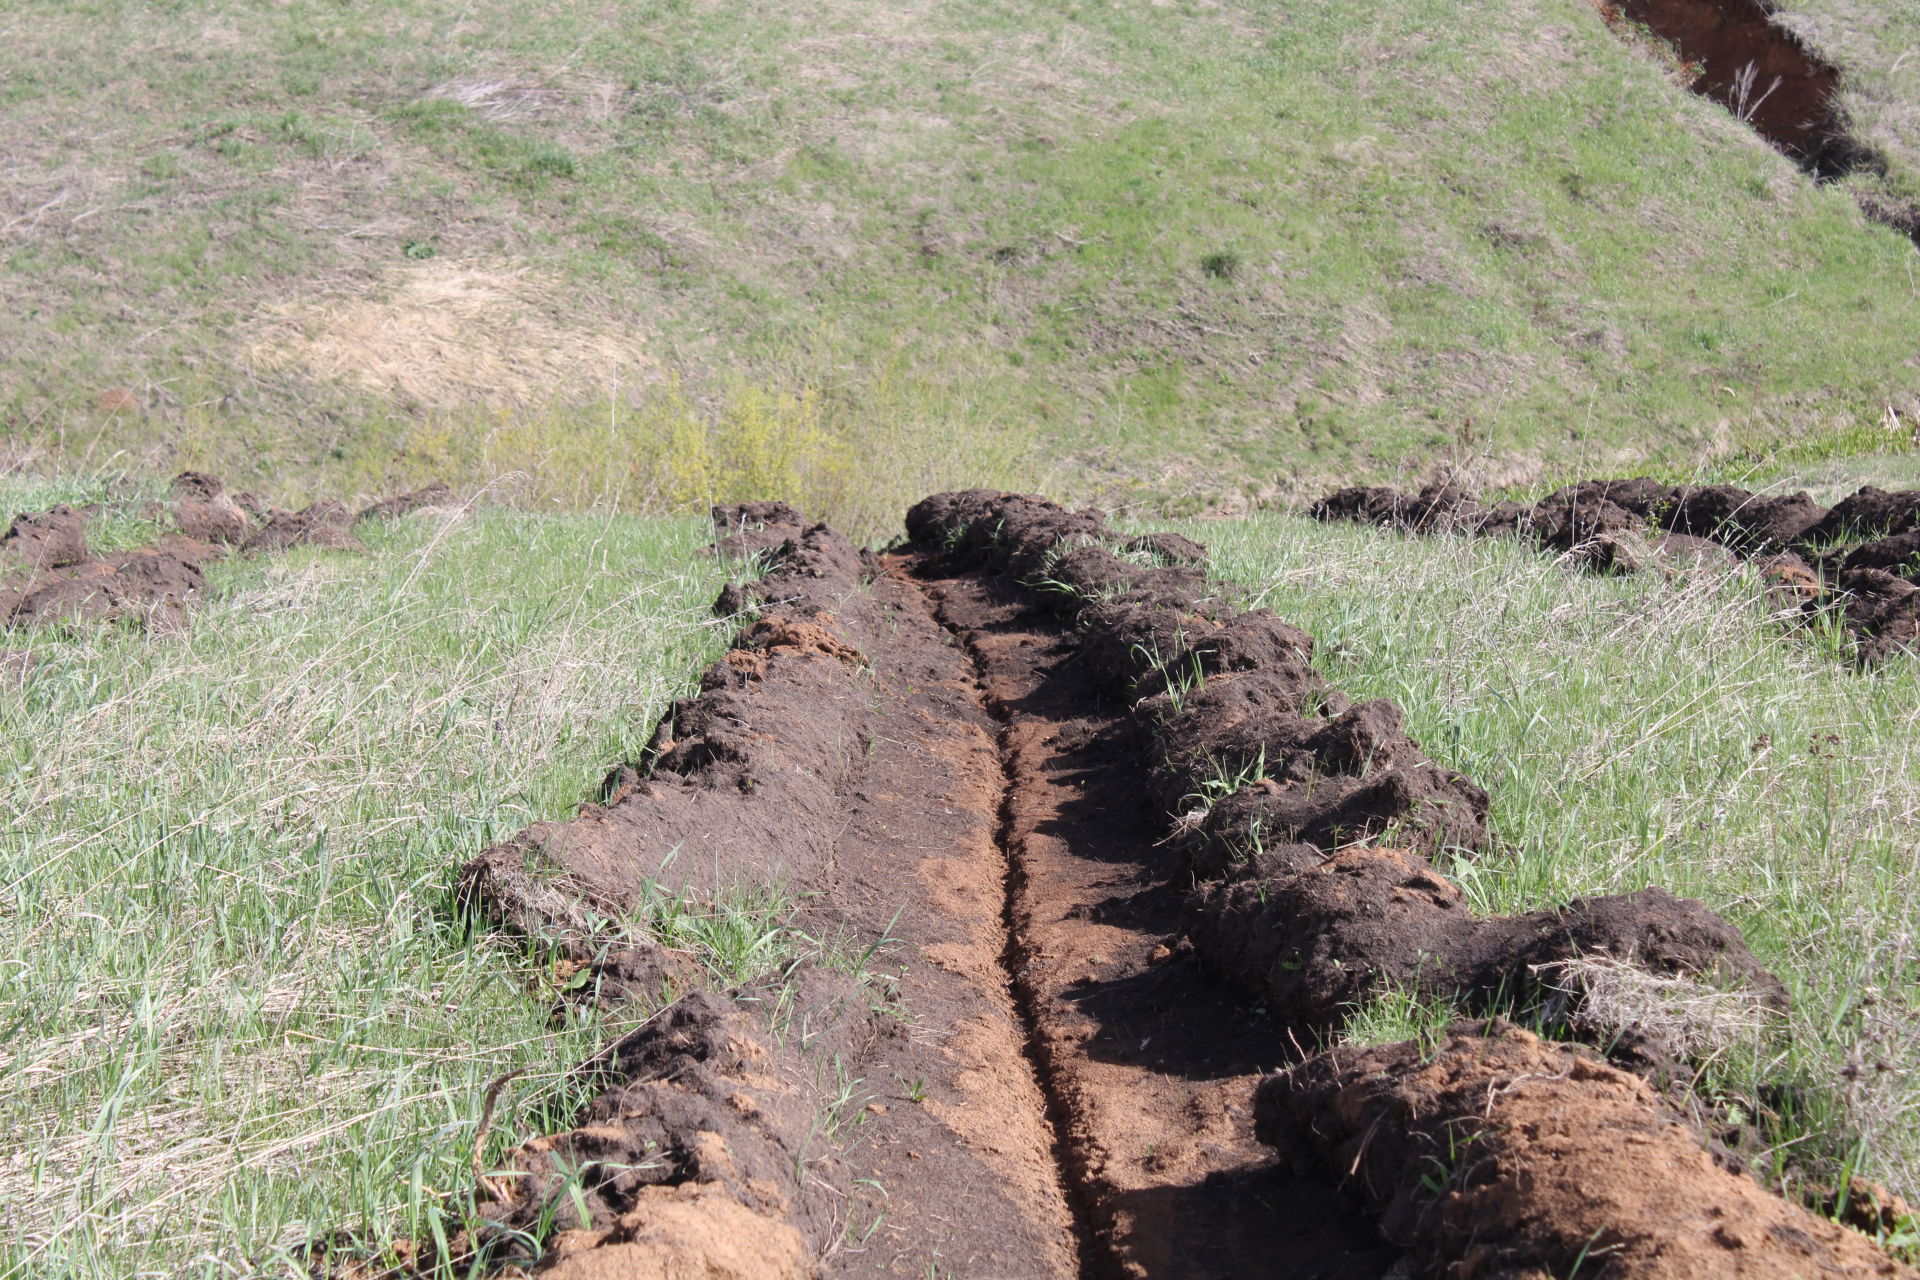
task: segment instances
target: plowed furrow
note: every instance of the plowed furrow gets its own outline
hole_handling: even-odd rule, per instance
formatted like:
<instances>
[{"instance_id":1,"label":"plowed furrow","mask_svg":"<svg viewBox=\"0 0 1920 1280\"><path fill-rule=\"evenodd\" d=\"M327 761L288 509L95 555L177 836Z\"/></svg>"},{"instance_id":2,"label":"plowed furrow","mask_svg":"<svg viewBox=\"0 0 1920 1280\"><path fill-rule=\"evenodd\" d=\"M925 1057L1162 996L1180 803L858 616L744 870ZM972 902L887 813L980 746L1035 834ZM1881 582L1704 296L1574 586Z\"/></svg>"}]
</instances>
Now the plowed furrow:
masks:
<instances>
[{"instance_id":1,"label":"plowed furrow","mask_svg":"<svg viewBox=\"0 0 1920 1280\"><path fill-rule=\"evenodd\" d=\"M987 708L998 718L1007 782L1002 838L1009 856L1009 953L1038 1068L1059 1117L1067 1176L1096 1237L1085 1274L1165 1277L1378 1276L1395 1256L1322 1180L1297 1180L1253 1137L1250 1106L1259 1075L1282 1064L1288 1041L1263 1011L1201 974L1182 937L1185 896L1172 889L1176 860L1160 840L1165 824L1146 795L1131 726L1113 703L1100 699L1075 655L1076 633L1030 607L1015 588L982 575L942 576L929 561L929 587L944 621L973 655Z\"/></svg>"}]
</instances>

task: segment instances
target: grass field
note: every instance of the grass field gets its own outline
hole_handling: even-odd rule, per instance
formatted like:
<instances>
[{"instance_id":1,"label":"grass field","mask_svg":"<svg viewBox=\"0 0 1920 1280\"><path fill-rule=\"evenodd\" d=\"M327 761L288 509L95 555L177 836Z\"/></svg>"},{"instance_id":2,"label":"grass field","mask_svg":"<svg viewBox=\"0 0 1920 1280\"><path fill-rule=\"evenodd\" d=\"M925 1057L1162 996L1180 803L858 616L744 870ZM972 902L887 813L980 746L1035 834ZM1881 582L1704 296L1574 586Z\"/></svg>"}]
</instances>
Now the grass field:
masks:
<instances>
[{"instance_id":1,"label":"grass field","mask_svg":"<svg viewBox=\"0 0 1920 1280\"><path fill-rule=\"evenodd\" d=\"M1271 511L1339 484L1451 474L1492 490L1627 473L1805 486L1827 501L1863 482L1920 485L1920 254L1858 202L1920 205L1920 12L1887 0L1782 0L1780 19L1847 70L1845 109L1888 168L1820 187L1579 0L1154 0L1153 4L799 0L778 7L662 1L13 0L0 21L0 513L106 500L89 532L103 551L147 541L165 476L192 466L286 504L447 479L476 503L366 529L367 555L301 552L224 564L188 636L151 640L121 629L0 635L41 658L27 686L0 691L0 1278L304 1275L292 1251L325 1229L421 1240L464 1187L486 1084L515 1068L494 1141L529 1136L567 1107L560 1074L609 1033L590 1016L554 1021L550 958L468 932L449 908L452 869L493 840L585 799L728 637L706 610L721 575L691 514L711 500L785 497L867 539L891 536L906 503L939 488L990 484L1106 503L1134 521L1174 520L1213 548L1215 571L1321 638L1326 672L1355 696L1395 698L1424 748L1493 792L1496 849L1450 868L1488 912L1661 883L1729 915L1795 995L1789 1024L1717 1057L1707 1083L1757 1116L1796 1180L1859 1171L1920 1195L1920 667L1910 658L1861 674L1768 617L1751 582L1712 574L1596 579L1515 546L1318 525ZM777 905L661 924L734 978L781 932Z\"/></svg>"},{"instance_id":2,"label":"grass field","mask_svg":"<svg viewBox=\"0 0 1920 1280\"><path fill-rule=\"evenodd\" d=\"M1920 917L1920 665L1905 657L1874 673L1857 673L1768 615L1756 583L1725 571L1605 578L1575 572L1517 543L1399 535L1281 518L1184 526L1211 545L1214 571L1318 637L1320 666L1355 698L1389 697L1406 709L1408 730L1435 758L1476 778L1493 796L1493 852L1449 866L1480 911L1507 913L1655 884L1702 900L1741 927L1755 952L1790 988L1795 1010L1780 1034L1737 1038L1708 1072L1709 1085L1761 1120L1798 1179L1861 1171L1911 1193L1920 1187L1920 941L1913 922ZM1760 1094L1757 1082L1790 1083L1790 1092Z\"/></svg>"},{"instance_id":3,"label":"grass field","mask_svg":"<svg viewBox=\"0 0 1920 1280\"><path fill-rule=\"evenodd\" d=\"M666 698L684 689L727 636L706 618L719 567L696 553L704 532L693 522L538 516L491 508L450 523L420 517L366 532L369 556L306 552L219 568L220 599L196 616L190 637L150 641L114 627L67 640L43 631L7 639L39 653L43 667L24 692L0 692L0 786L7 814L0 841L0 1274L12 1277L303 1274L280 1250L335 1227L364 1224L424 1240L441 1196L463 1188L484 1085L506 1070L532 1068L503 1101L502 1132L536 1128L567 1067L600 1046L608 1030L590 1019L550 1024L555 989L541 957L468 934L449 908L451 874L459 863L535 818L569 813L612 764L636 755ZM99 497L99 486L5 481L0 505L29 509L53 497Z\"/></svg>"},{"instance_id":4,"label":"grass field","mask_svg":"<svg viewBox=\"0 0 1920 1280\"><path fill-rule=\"evenodd\" d=\"M614 9L582 0L410 0L374 7L27 0L0 18L9 138L0 207L0 414L17 450L102 466L115 457L211 467L286 500L430 477L469 482L520 471L528 500L651 507L777 492L866 528L917 494L962 479L1105 497L1155 510L1229 509L1351 478L1454 465L1493 483L1600 469L1910 447L1920 379L1913 247L1804 175L1607 30L1585 0L1284 6L1253 0L1032 8L975 0L902 7L814 0L777 11L663 1ZM1806 0L1862 67L1860 114L1899 134L1906 18L1860 19L1860 0Z\"/></svg>"}]
</instances>

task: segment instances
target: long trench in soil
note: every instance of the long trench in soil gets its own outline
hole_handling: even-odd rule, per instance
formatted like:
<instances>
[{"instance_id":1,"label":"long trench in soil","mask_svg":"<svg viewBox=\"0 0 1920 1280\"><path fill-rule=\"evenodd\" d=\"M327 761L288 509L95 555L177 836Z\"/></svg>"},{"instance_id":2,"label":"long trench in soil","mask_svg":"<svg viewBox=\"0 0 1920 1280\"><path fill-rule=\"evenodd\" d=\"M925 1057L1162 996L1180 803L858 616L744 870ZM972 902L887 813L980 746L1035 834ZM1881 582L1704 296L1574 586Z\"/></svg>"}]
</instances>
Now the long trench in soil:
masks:
<instances>
[{"instance_id":1,"label":"long trench in soil","mask_svg":"<svg viewBox=\"0 0 1920 1280\"><path fill-rule=\"evenodd\" d=\"M1250 1110L1258 1077L1298 1056L1282 1026L1255 1003L1218 984L1200 969L1180 935L1185 912L1171 853L1158 842L1166 821L1145 796L1133 726L1122 709L1100 698L1075 654L1076 632L1034 608L1025 592L992 575L947 573L937 557L905 556L890 561L894 581L915 586L973 661L981 704L996 723L1004 783L999 840L1007 861L1005 962L1032 1065L1048 1108L1061 1175L1079 1229L1078 1272L1082 1277L1378 1277L1398 1256L1359 1214L1339 1200L1323 1174L1254 1141Z\"/></svg>"},{"instance_id":2,"label":"long trench in soil","mask_svg":"<svg viewBox=\"0 0 1920 1280\"><path fill-rule=\"evenodd\" d=\"M787 882L801 903L793 924L823 945L770 985L690 990L588 1064L610 1082L569 1129L521 1143L481 1183L470 1244L562 1280L675 1273L776 1280L959 1276L982 1280L1191 1280L1439 1274L1465 1258L1518 1274L1578 1272L1594 1241L1698 1275L1911 1275L1868 1243L1713 1164L1693 1127L1642 1079L1495 1022L1456 1024L1435 1077L1419 1044L1317 1055L1294 1036L1355 990L1352 974L1413 976L1438 963L1467 991L1493 990L1524 966L1592 949L1748 982L1757 1002L1780 987L1711 910L1652 888L1494 921L1466 918L1454 890L1412 849L1268 844L1258 878L1213 890L1202 913L1183 889L1205 849L1168 847L1167 778L1147 769L1201 750L1249 751L1248 734L1314 752L1317 812L1303 815L1275 777L1259 791L1301 831L1407 820L1407 838L1476 842L1486 796L1406 743L1390 703L1349 705L1310 726L1260 718L1264 699L1298 703L1300 634L1261 612L1193 619L1226 681L1153 725L1102 689L1138 684L1125 628L1191 609L1191 570L1133 570L1099 546L1071 546L1047 571L1087 592L1126 572L1152 606L1120 605L1076 628L1015 580L934 551L944 522L966 519L1015 571L1040 548L1098 536L1099 519L1019 496L966 493L931 498L908 517L916 547L875 558L785 509L718 513L726 525L766 517L781 553L759 589L769 608L662 722L650 751L653 776L628 779L570 821L538 824L477 857L461 875L465 897L528 935L648 899L660 879L703 897L736 883ZM602 952L589 933L586 964L620 1001L657 990L676 962L644 940ZM1490 1152L1470 1189L1435 1188L1427 1164L1483 1119ZM1244 982L1229 987L1201 965L1194 944ZM1364 782L1339 771L1354 756L1373 764Z\"/></svg>"}]
</instances>

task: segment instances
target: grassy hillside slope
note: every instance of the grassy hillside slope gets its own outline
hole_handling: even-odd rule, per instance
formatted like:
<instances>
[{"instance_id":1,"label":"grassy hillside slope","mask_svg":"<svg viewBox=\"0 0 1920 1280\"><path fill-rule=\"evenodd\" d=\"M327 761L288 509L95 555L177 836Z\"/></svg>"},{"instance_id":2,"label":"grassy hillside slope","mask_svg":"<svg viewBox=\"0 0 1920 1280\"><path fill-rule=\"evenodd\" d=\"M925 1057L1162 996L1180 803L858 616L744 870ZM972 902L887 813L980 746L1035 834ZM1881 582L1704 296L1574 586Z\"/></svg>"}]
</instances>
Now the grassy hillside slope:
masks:
<instances>
[{"instance_id":1,"label":"grassy hillside slope","mask_svg":"<svg viewBox=\"0 0 1920 1280\"><path fill-rule=\"evenodd\" d=\"M1398 0L1387 6L1216 0L1040 7L974 0L908 6L817 0L779 7L581 0L405 0L388 6L29 0L0 17L0 96L10 124L0 222L0 414L17 446L97 459L121 448L217 469L291 497L438 474L458 481L524 469L531 498L645 505L779 490L870 526L914 493L961 478L1210 507L1448 460L1499 481L1628 465L1907 444L1879 425L1920 398L1914 252L1611 35L1585 0Z\"/></svg>"},{"instance_id":2,"label":"grassy hillside slope","mask_svg":"<svg viewBox=\"0 0 1920 1280\"><path fill-rule=\"evenodd\" d=\"M1785 0L1776 8L1776 20L1845 72L1840 102L1854 135L1881 154L1888 172L1852 174L1846 181L1870 201L1904 212L1920 211L1920 51L1920 11L1909 5L1882 4L1869 0Z\"/></svg>"}]
</instances>

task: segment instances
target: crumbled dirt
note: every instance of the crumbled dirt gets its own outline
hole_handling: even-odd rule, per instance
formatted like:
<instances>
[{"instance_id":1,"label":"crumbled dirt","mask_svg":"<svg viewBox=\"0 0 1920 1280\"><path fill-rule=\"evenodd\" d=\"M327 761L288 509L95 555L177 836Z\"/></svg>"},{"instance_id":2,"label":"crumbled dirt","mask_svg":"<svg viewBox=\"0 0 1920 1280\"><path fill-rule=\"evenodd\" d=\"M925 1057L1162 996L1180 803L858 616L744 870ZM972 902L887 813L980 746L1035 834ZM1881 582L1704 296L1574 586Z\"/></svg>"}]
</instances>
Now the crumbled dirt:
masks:
<instances>
[{"instance_id":1,"label":"crumbled dirt","mask_svg":"<svg viewBox=\"0 0 1920 1280\"><path fill-rule=\"evenodd\" d=\"M1417 1043L1337 1049L1263 1082L1254 1107L1260 1136L1284 1149L1313 1148L1331 1172L1378 1211L1382 1233L1409 1252L1414 1274L1441 1277L1622 1277L1699 1280L1709 1277L1912 1276L1860 1234L1815 1216L1716 1164L1694 1130L1641 1080L1575 1048L1544 1042L1524 1030L1496 1022L1458 1025L1431 1051Z\"/></svg>"},{"instance_id":2,"label":"crumbled dirt","mask_svg":"<svg viewBox=\"0 0 1920 1280\"><path fill-rule=\"evenodd\" d=\"M103 556L91 553L85 536L89 512L61 505L44 512L17 515L0 542L0 625L127 621L157 634L184 630L189 609L205 594L206 567L236 548L245 552L274 551L301 543L351 551L362 547L347 531L346 509L337 502L318 503L297 513L268 508L247 495L231 496L218 476L185 471L173 480L168 503L151 505L150 516L170 519L179 532L163 535L154 544ZM444 486L431 486L389 502L418 505L414 500L444 491Z\"/></svg>"},{"instance_id":3,"label":"crumbled dirt","mask_svg":"<svg viewBox=\"0 0 1920 1280\"><path fill-rule=\"evenodd\" d=\"M468 1244L494 1260L533 1261L532 1247L567 1232L561 1255L579 1255L596 1246L621 1246L626 1257L645 1246L656 1193L693 1186L704 1192L703 1208L725 1205L721 1222L754 1223L771 1261L801 1262L800 1240L817 1257L837 1227L835 1195L844 1195L841 1169L823 1144L813 1144L818 1109L808 1074L795 1049L778 1044L724 996L698 990L681 999L583 1069L609 1080L573 1129L525 1142L485 1177L496 1194L482 1200L476 1216L487 1225ZM695 1248L727 1247L723 1233L693 1231L682 1199L663 1230ZM845 982L837 993L809 992L811 1011L846 1002Z\"/></svg>"},{"instance_id":4,"label":"crumbled dirt","mask_svg":"<svg viewBox=\"0 0 1920 1280\"><path fill-rule=\"evenodd\" d=\"M572 823L544 825L475 861L463 878L468 902L504 925L578 946L606 916L632 911L651 891L708 895L741 883L784 882L803 900L798 926L815 937L846 935L883 946L874 960L907 1017L856 1018L866 1031L846 1038L833 1069L861 1082L846 1163L845 1239L831 1247L833 1276L923 1275L931 1265L957 1274L1044 1278L1078 1275L1078 1240L1055 1160L1050 1112L1034 1076L1002 963L1005 855L994 838L1004 780L968 657L950 639L900 560L877 560L776 503L715 511L726 554L764 556L768 575L729 592L726 612L757 614L732 651L707 672L699 695L673 706L642 763L615 771L603 805L588 805ZM653 1230L646 1200L628 1212L622 1231ZM829 1243L805 1231L807 1266L817 1266ZM568 1266L615 1266L580 1253Z\"/></svg>"},{"instance_id":5,"label":"crumbled dirt","mask_svg":"<svg viewBox=\"0 0 1920 1280\"><path fill-rule=\"evenodd\" d=\"M7 569L23 568L34 573L76 565L89 558L86 536L86 515L62 504L43 512L17 515L0 541L0 558L4 558Z\"/></svg>"},{"instance_id":6,"label":"crumbled dirt","mask_svg":"<svg viewBox=\"0 0 1920 1280\"><path fill-rule=\"evenodd\" d=\"M1913 1217L1914 1211L1904 1198L1892 1192L1883 1185L1853 1175L1848 1180L1844 1193L1828 1197L1824 1207L1829 1215L1859 1230L1875 1235L1889 1235L1903 1228L1905 1221Z\"/></svg>"},{"instance_id":7,"label":"crumbled dirt","mask_svg":"<svg viewBox=\"0 0 1920 1280\"><path fill-rule=\"evenodd\" d=\"M1855 657L1869 666L1920 641L1920 491L1891 492L1866 486L1828 510L1803 492L1780 496L1755 493L1737 486L1671 486L1643 478L1586 482L1560 489L1531 507L1487 507L1452 485L1434 484L1411 496L1392 489L1358 487L1340 490L1312 505L1308 514L1320 520L1353 520L1420 532L1450 531L1526 537L1593 570L1623 573L1681 565L1746 560L1759 572L1773 601L1806 620L1834 615L1855 639Z\"/></svg>"},{"instance_id":8,"label":"crumbled dirt","mask_svg":"<svg viewBox=\"0 0 1920 1280\"><path fill-rule=\"evenodd\" d=\"M184 629L186 608L204 592L206 582L201 559L170 549L155 548L132 551L76 564L56 574L33 579L16 596L0 588L0 615L13 625L59 622L129 620L159 634Z\"/></svg>"},{"instance_id":9,"label":"crumbled dirt","mask_svg":"<svg viewBox=\"0 0 1920 1280\"><path fill-rule=\"evenodd\" d=\"M1806 532L1810 543L1835 543L1861 538L1878 538L1920 530L1920 490L1889 491L1873 486L1865 486L1840 501L1815 525Z\"/></svg>"},{"instance_id":10,"label":"crumbled dirt","mask_svg":"<svg viewBox=\"0 0 1920 1280\"><path fill-rule=\"evenodd\" d=\"M298 511L268 509L240 545L246 551L277 551L296 546L308 545L335 550L361 551L365 548L349 531L353 520L343 502L329 499L308 506Z\"/></svg>"},{"instance_id":11,"label":"crumbled dirt","mask_svg":"<svg viewBox=\"0 0 1920 1280\"><path fill-rule=\"evenodd\" d=\"M252 517L226 490L222 479L205 473L185 472L174 478L171 488L173 518L185 536L211 543L238 545L246 541L253 527Z\"/></svg>"},{"instance_id":12,"label":"crumbled dirt","mask_svg":"<svg viewBox=\"0 0 1920 1280\"><path fill-rule=\"evenodd\" d=\"M1183 895L1169 889L1181 874L1178 854L1159 840L1166 818L1146 789L1137 731L1124 705L1100 699L1100 673L1081 651L1083 637L1012 583L931 558L922 567L941 614L976 656L989 708L999 717L1008 788L1002 837L1013 864L1010 917L1019 998L1033 1028L1033 1048L1062 1125L1063 1158L1098 1245L1087 1275L1227 1277L1263 1275L1380 1276L1393 1261L1364 1222L1332 1200L1325 1186L1279 1172L1250 1133L1248 1103L1259 1073L1292 1055L1282 1028L1241 992L1214 982L1190 956L1170 953L1188 915ZM1274 1256L1273 1241L1289 1240L1290 1261Z\"/></svg>"},{"instance_id":13,"label":"crumbled dirt","mask_svg":"<svg viewBox=\"0 0 1920 1280\"><path fill-rule=\"evenodd\" d=\"M1265 611L1241 611L1206 584L1198 544L1121 539L1098 513L979 490L930 498L908 515L911 543L876 556L777 503L715 509L719 551L760 561L765 576L725 590L716 610L749 619L732 648L662 720L643 759L620 767L573 821L536 825L466 867L461 897L482 918L554 944L560 984L661 1013L582 1067L599 1091L563 1130L523 1142L479 1181L480 1245L538 1276L757 1276L1206 1277L1568 1274L1582 1245L1613 1229L1583 1266L1680 1257L1697 1275L1735 1245L1675 1243L1674 1213L1699 1198L1760 1276L1831 1257L1905 1274L1858 1236L1802 1229L1809 1216L1717 1167L1701 1136L1638 1078L1579 1051L1478 1030L1433 1083L1417 1046L1309 1057L1304 1046L1383 980L1491 1001L1572 960L1710 980L1774 1007L1785 998L1723 919L1655 888L1500 919L1475 918L1426 853L1468 854L1486 839L1487 795L1421 752L1390 702L1353 704L1308 666L1311 639ZM644 932L648 901L778 881L796 896L795 929L865 954L861 978L798 961L761 986L715 992ZM1430 1210L1419 1161L1470 1115L1509 1163L1469 1172ZM1555 998L1579 1004L1579 976L1558 973ZM1338 1188L1347 1169L1364 1170L1358 1203ZM1405 1097L1394 1132L1365 1129ZM1314 1129L1322 1110L1348 1129Z\"/></svg>"},{"instance_id":14,"label":"crumbled dirt","mask_svg":"<svg viewBox=\"0 0 1920 1280\"><path fill-rule=\"evenodd\" d=\"M1010 784L1004 840L1014 861L1012 939L1043 1078L1062 1110L1066 1160L1101 1241L1123 1274L1253 1274L1259 1257L1240 1228L1279 1203L1309 1213L1324 1234L1289 1260L1291 1267L1367 1270L1389 1262L1312 1190L1270 1181L1297 1174L1309 1137L1265 1130L1279 1163L1262 1165L1237 1148L1235 1041L1286 1060L1381 970L1415 988L1435 973L1456 994L1513 993L1539 969L1607 960L1633 972L1708 976L1757 1006L1781 1006L1785 996L1729 925L1702 906L1653 889L1505 919L1476 920L1426 860L1406 850L1263 843L1223 870L1230 879L1193 897L1180 891L1194 871L1145 838L1170 815L1177 837L1189 815L1141 809L1142 797L1205 796L1223 773L1207 742L1278 758L1315 733L1280 715L1269 733L1235 737L1234 716L1329 707L1341 729L1319 753L1326 764L1374 754L1391 763L1416 757L1392 711L1353 708L1302 669L1305 646L1292 645L1214 674L1206 693L1246 684L1250 696L1221 695L1224 724L1181 722L1196 695L1167 687L1138 701L1125 721L1105 719L1096 695L1153 688L1147 671L1203 662L1204 636L1234 627L1235 612L1155 570L1126 570L1088 555L1104 522L1097 512L1068 513L1028 498L975 492L931 498L909 515L945 618L975 653L1002 731ZM1558 1215L1558 1203L1532 1200L1524 1180L1502 1204L1472 1207L1453 1252L1403 1260L1423 1274L1536 1274L1477 1268L1476 1259L1505 1246L1525 1254L1528 1214ZM1682 1200L1686 1179L1634 1166L1629 1198ZM1605 1036L1626 1059L1652 1066L1661 1056L1572 1011L1567 1032ZM1760 1274L1791 1273L1799 1245L1758 1235L1743 1247L1766 1255ZM1235 790L1212 810L1279 785L1251 770L1223 783ZM1266 1185L1261 1209L1230 1202L1243 1175ZM1101 634L1109 629L1167 640L1157 654ZM1674 1127L1704 1167L1713 1167L1698 1130ZM1046 553L1047 532L1074 539L1075 558ZM1790 1220L1803 1215L1753 1187L1753 1199ZM1128 756L1151 765L1150 787L1129 776ZM1181 621L1172 631L1141 616L1153 607ZM1208 1022L1250 990L1260 1002ZM1227 981L1216 1005L1207 994L1209 969ZM1619 1072L1650 1106L1651 1088ZM1469 809L1477 788L1450 801Z\"/></svg>"}]
</instances>

